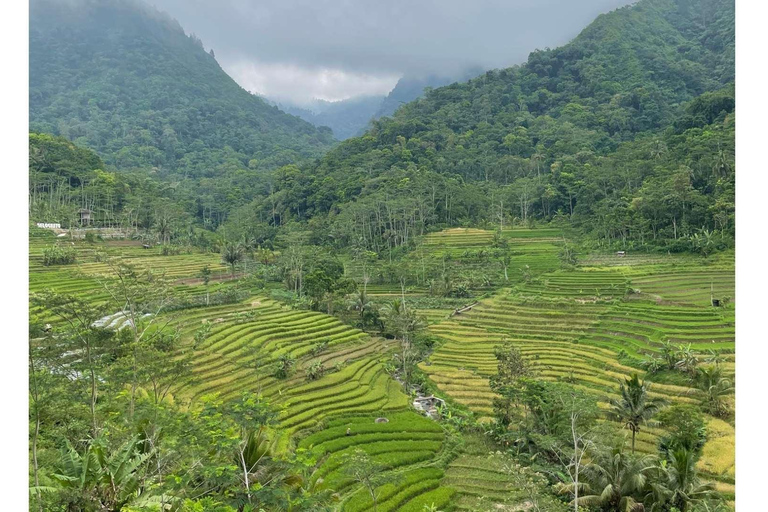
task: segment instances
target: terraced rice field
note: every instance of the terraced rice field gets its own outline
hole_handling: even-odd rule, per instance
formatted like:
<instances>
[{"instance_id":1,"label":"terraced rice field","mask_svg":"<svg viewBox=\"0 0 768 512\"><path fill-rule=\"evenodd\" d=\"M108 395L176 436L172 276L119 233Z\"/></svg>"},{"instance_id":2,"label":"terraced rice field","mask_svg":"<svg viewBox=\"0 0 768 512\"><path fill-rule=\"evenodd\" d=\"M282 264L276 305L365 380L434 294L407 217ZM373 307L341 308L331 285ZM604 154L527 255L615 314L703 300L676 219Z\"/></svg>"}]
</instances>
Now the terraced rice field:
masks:
<instances>
[{"instance_id":1,"label":"terraced rice field","mask_svg":"<svg viewBox=\"0 0 768 512\"><path fill-rule=\"evenodd\" d=\"M392 349L384 340L371 338L366 334L322 313L292 310L266 298L257 297L237 305L186 311L183 317L173 320L183 326L182 338L191 344L195 330L206 320L214 326L206 340L194 349L194 368L189 378L174 390L177 400L194 400L204 395L216 393L225 400L245 391L260 392L281 408L278 421L288 436L302 438L297 446L312 450L320 462L315 478L321 488L331 488L345 496L343 510L369 510L372 505L366 492L348 478L340 467L344 455L360 448L386 467L399 478L381 489L378 510L423 510L423 503L446 505L452 491L437 486L444 473L435 466L443 446L443 429L435 422L408 410L409 402L400 385L383 370ZM284 353L295 357L297 371L287 378L277 379L270 366ZM309 380L305 370L310 361L321 361L328 372L318 380ZM261 365L265 370L256 372L248 357L254 350L263 355ZM387 417L388 423L375 423L376 417Z\"/></svg>"},{"instance_id":2,"label":"terraced rice field","mask_svg":"<svg viewBox=\"0 0 768 512\"><path fill-rule=\"evenodd\" d=\"M420 245L407 256L414 266L413 274L417 281L407 285L405 290L408 297L420 297L429 294L429 286L423 276L436 276L445 273L457 282L473 279L477 282L472 288L475 293L491 292L500 286L521 282L527 276L534 276L557 269L560 264L557 255L562 239L561 231L553 228L504 230L502 235L512 259L505 279L502 265L492 254L493 231L471 228L454 228L426 235ZM398 297L403 293L395 277L385 275L385 261L379 261L369 271L370 281L367 287L368 294L374 297ZM346 262L347 275L362 283L362 267L352 262Z\"/></svg>"},{"instance_id":3,"label":"terraced rice field","mask_svg":"<svg viewBox=\"0 0 768 512\"><path fill-rule=\"evenodd\" d=\"M617 380L641 369L628 365L659 352L664 342L689 345L697 355L717 350L733 372L735 341L733 308L709 308L711 287L719 298L733 295L733 268L727 258L704 264L699 258L662 255L589 255L577 269L561 270L557 255L562 239L558 229L505 230L503 234L513 258L507 282L500 266L486 255L495 237L491 231L460 228L427 235L420 249L425 267L446 266L454 271L492 274L488 286L474 290L491 295L461 314L451 314L468 299L435 299L425 283L408 286L406 292L441 343L420 366L445 398L474 412L484 422L493 414L489 378L497 372L493 348L506 340L516 344L541 378L565 382L594 394L602 406L617 393ZM410 400L385 370L395 346L391 342L373 337L326 314L292 309L259 295L237 304L188 309L168 314L168 319L180 328L182 341L193 354L191 372L172 387L175 401L192 402L213 393L227 400L245 391L260 392L280 408L279 421L293 443L312 452L320 460L314 483L340 493L342 511L373 510L369 495L346 475L341 466L344 456L360 448L398 477L379 489L378 511L423 511L425 505L446 509L483 511L523 505L508 476L482 449L467 449L452 461L446 451L447 438L439 424L410 410ZM30 254L30 292L48 289L80 295L96 303L108 301L98 279L108 276L108 266L95 260L94 245L77 242L78 265L43 267L42 249L53 244L51 237L34 236ZM160 255L158 248L146 249L131 244L111 242L97 245L99 249L173 277L181 294L201 294L204 287L181 284L181 279L195 276L205 264L223 274L226 270L217 254ZM734 495L733 425L711 418L710 437L698 466L728 497ZM688 387L654 382L651 394L677 403L698 403L699 395ZM653 453L661 430L646 427L637 435L638 450ZM382 302L402 293L399 284L368 284L368 292ZM275 378L274 365L283 354L296 359L295 369L287 378ZM326 373L315 381L307 378L309 364L320 361ZM105 325L118 329L125 321L118 313L104 319ZM196 344L194 335L207 322L211 327L206 339ZM356 278L359 269L347 265L347 273Z\"/></svg>"},{"instance_id":4,"label":"terraced rice field","mask_svg":"<svg viewBox=\"0 0 768 512\"><path fill-rule=\"evenodd\" d=\"M117 258L142 269L150 269L155 273L173 280L195 277L203 267L208 266L212 271L213 280L227 275L228 269L221 262L220 255L213 253L197 253L162 256L160 247L144 249L139 241L119 240L91 243L80 240L73 242L66 240L58 240L49 232L35 232L30 239L30 255L29 292L32 294L48 290L83 297L93 304L107 303L110 297L104 286L113 277L109 266L103 261L103 256ZM71 247L76 251L77 257L75 264L47 266L43 266L43 250L55 244ZM199 295L205 293L203 286L180 285L175 288L179 295ZM53 319L40 317L42 321L52 321ZM32 310L31 314L36 315L37 311Z\"/></svg>"},{"instance_id":5,"label":"terraced rice field","mask_svg":"<svg viewBox=\"0 0 768 512\"><path fill-rule=\"evenodd\" d=\"M635 372L644 377L644 372L634 363L621 363L621 353L637 361L659 353L664 342L688 346L701 357L712 351L718 352L728 370L734 371L735 328L733 307L710 308L710 287L714 288L716 298L733 296L734 266L727 255L708 262L693 256L678 257L669 255L592 255L573 270L554 270L517 283L485 300L467 312L431 323L429 330L443 342L420 367L446 397L474 412L482 420L488 421L492 414L492 394L488 379L496 373L495 346L505 341L514 341L542 378L562 381L595 394L602 406L618 392L617 380ZM711 420L721 427L709 442L699 466L725 493L732 492L733 427L719 420ZM653 383L652 394L674 403L698 403L699 393L687 386ZM644 428L637 440L638 450L654 453L660 429ZM475 232L472 237L480 241L480 234Z\"/></svg>"},{"instance_id":6,"label":"terraced rice field","mask_svg":"<svg viewBox=\"0 0 768 512\"><path fill-rule=\"evenodd\" d=\"M712 294L716 298L728 297L732 299L735 295L735 281L733 269L712 269L704 267L700 268L662 271L643 276L632 277L633 286L642 292L658 296L664 300L675 303L702 306L709 306Z\"/></svg>"},{"instance_id":7,"label":"terraced rice field","mask_svg":"<svg viewBox=\"0 0 768 512\"><path fill-rule=\"evenodd\" d=\"M690 344L693 351L702 354L711 349L722 352L728 368L733 369L734 334L733 311L682 305L661 305L647 301L584 302L581 294L546 301L533 300L526 296L503 293L483 301L470 311L430 326L429 330L445 341L420 367L446 396L476 413L483 420L491 419L493 398L488 379L497 372L493 347L507 340L514 342L542 378L567 382L574 386L596 394L602 407L617 391L617 380L635 372L644 377L644 371L618 362L621 350L639 358L658 352L663 341L679 344ZM710 440L699 467L726 492L732 487L733 438L724 434ZM651 394L674 403L698 403L699 393L686 386L654 383ZM638 434L637 449L653 454L657 448L657 440L662 431L648 427Z\"/></svg>"},{"instance_id":8,"label":"terraced rice field","mask_svg":"<svg viewBox=\"0 0 768 512\"><path fill-rule=\"evenodd\" d=\"M491 457L487 454L479 455L462 455L450 463L442 483L458 490L455 502L455 509L475 512L499 510L506 510L510 507L524 506L526 500L517 486L501 468L499 460Z\"/></svg>"},{"instance_id":9,"label":"terraced rice field","mask_svg":"<svg viewBox=\"0 0 768 512\"><path fill-rule=\"evenodd\" d=\"M333 489L344 496L340 509L346 512L355 512L373 509L373 503L367 491L356 486L344 469L345 457L357 450L362 450L374 460L390 469L394 480L377 488L377 511L422 511L425 505L434 504L439 507L446 506L454 490L439 484L445 472L435 465L444 446L445 436L439 424L413 412L398 412L390 414L383 413L388 421L384 423L376 423L376 415L344 416L328 421L324 429L310 435L300 441L299 447L308 449L323 462L313 477L319 487Z\"/></svg>"},{"instance_id":10,"label":"terraced rice field","mask_svg":"<svg viewBox=\"0 0 768 512\"><path fill-rule=\"evenodd\" d=\"M522 280L524 270L534 275L555 270L560 266L557 255L562 239L562 231L551 228L525 229L503 230L502 236L512 257L512 261L508 271L508 276L513 283ZM424 239L423 246L426 252L436 258L447 256L460 262L464 271L475 266L488 270L492 267L496 276L496 281L500 283L503 278L503 272L498 263L493 261L475 262L468 261L491 250L494 236L494 231L467 228L455 228L429 234Z\"/></svg>"},{"instance_id":11,"label":"terraced rice field","mask_svg":"<svg viewBox=\"0 0 768 512\"><path fill-rule=\"evenodd\" d=\"M408 410L409 402L400 385L384 371L393 349L385 340L373 338L331 316L315 312L294 310L264 297L254 297L242 303L189 309L167 313L164 319L179 327L184 350L192 349L192 367L187 377L173 384L174 401L194 402L204 395L215 394L224 399L233 398L246 391L260 392L279 408L279 421L285 433L284 443L304 437L300 444L311 448L322 461L316 477L345 496L345 510L366 510L371 507L361 489L345 478L337 463L345 453L361 448L399 477L381 490L379 510L422 511L424 504L447 505L453 489L438 486L444 472L435 466L443 449L444 435L438 424ZM94 244L76 241L77 264L45 268L42 263L42 250L56 243L52 237L38 233L30 247L30 289L32 293L49 289L81 296L96 304L109 301L101 281L110 279L109 267L95 258L95 249L164 274L174 280L193 277L206 265L219 272L226 272L218 254L188 254L162 256L158 248L144 249L138 244L109 242ZM286 378L274 377L275 363L281 355L289 355L296 360L294 371ZM322 363L326 373L315 381L307 377L307 366L316 360ZM102 319L103 326L118 329L125 324L125 318L117 312ZM191 286L176 282L179 294L203 293L203 286ZM206 339L195 346L195 334L206 322L211 326ZM386 416L390 423L374 423L379 416ZM253 353L260 354L258 372ZM352 430L352 436L346 436L347 427Z\"/></svg>"},{"instance_id":12,"label":"terraced rice field","mask_svg":"<svg viewBox=\"0 0 768 512\"><path fill-rule=\"evenodd\" d=\"M611 269L590 269L575 271L558 271L545 274L538 278L525 283L520 286L521 293L532 296L558 298L602 300L623 297L627 291L628 280L622 273Z\"/></svg>"},{"instance_id":13,"label":"terraced rice field","mask_svg":"<svg viewBox=\"0 0 768 512\"><path fill-rule=\"evenodd\" d=\"M584 336L580 341L618 351L623 350L632 355L639 357L644 357L658 352L665 341L677 345L690 345L693 351L701 353L712 350L726 354L726 358L733 359L730 355L735 349L735 320L733 310L723 310L682 305L660 305L644 301L621 302L601 316L599 325Z\"/></svg>"}]
</instances>

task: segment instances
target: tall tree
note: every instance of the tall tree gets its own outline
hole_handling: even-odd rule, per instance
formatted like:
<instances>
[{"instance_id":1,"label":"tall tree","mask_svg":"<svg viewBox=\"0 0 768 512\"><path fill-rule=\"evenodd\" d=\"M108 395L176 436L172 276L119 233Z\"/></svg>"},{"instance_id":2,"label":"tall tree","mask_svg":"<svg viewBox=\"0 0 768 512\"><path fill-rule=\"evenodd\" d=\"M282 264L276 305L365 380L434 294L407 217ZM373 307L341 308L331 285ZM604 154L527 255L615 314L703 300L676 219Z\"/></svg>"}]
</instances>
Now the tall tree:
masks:
<instances>
[{"instance_id":1,"label":"tall tree","mask_svg":"<svg viewBox=\"0 0 768 512\"><path fill-rule=\"evenodd\" d=\"M611 416L625 425L632 432L632 453L635 453L635 438L642 425L646 424L666 403L664 400L654 398L649 395L650 383L640 381L637 374L633 374L630 378L625 379L619 386L620 399L610 399L611 408L610 412Z\"/></svg>"}]
</instances>

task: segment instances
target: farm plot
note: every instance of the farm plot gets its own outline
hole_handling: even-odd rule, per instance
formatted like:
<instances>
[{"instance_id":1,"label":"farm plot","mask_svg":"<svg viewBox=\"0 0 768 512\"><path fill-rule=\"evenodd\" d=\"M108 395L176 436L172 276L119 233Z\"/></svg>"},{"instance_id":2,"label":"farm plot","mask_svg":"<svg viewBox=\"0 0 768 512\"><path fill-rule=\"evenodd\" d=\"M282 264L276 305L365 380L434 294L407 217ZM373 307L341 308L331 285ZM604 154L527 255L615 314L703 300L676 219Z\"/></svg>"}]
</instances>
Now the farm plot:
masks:
<instances>
[{"instance_id":1,"label":"farm plot","mask_svg":"<svg viewBox=\"0 0 768 512\"><path fill-rule=\"evenodd\" d=\"M452 491L438 487L444 471L432 465L441 452L444 441L443 431L438 424L408 410L409 402L400 385L385 372L384 364L391 349L384 340L374 339L330 316L315 312L291 310L268 299L255 298L241 304L185 311L184 316L175 320L182 326L182 338L193 344L194 334L206 321L214 325L208 337L194 349L194 362L191 377L174 391L177 398L194 398L213 392L226 399L245 391L260 392L280 408L278 419L287 436L306 436L297 445L309 449L320 461L314 477L318 486L335 490L344 496L343 510L369 510L372 506L366 492L345 474L341 465L345 455L359 448L399 477L381 488L377 510L422 510L424 503L447 504ZM283 354L290 354L296 361L296 371L286 378L275 378L273 363ZM307 364L318 360L326 370L325 375L312 381L307 377ZM259 371L250 357L253 353L260 354ZM387 423L376 423L374 419L384 416Z\"/></svg>"},{"instance_id":2,"label":"farm plot","mask_svg":"<svg viewBox=\"0 0 768 512\"><path fill-rule=\"evenodd\" d=\"M543 297L564 298L575 300L589 300L622 298L627 292L628 280L622 273L612 269L596 268L589 268L571 272L559 271L548 273L521 285L520 290L523 294Z\"/></svg>"},{"instance_id":3,"label":"farm plot","mask_svg":"<svg viewBox=\"0 0 768 512\"><path fill-rule=\"evenodd\" d=\"M496 362L493 352L495 346L507 340L515 343L545 378L562 378L570 376L586 385L595 385L595 367L602 369L611 361L612 353L591 347L576 346L573 342L588 329L596 324L598 315L607 308L598 304L578 304L562 302L533 302L511 297L497 296L482 302L468 312L457 315L446 321L429 327L429 331L446 341L421 366L440 389L456 400L482 416L491 416L493 395L488 386L488 378L496 373ZM606 378L604 385L608 386L611 378Z\"/></svg>"},{"instance_id":4,"label":"farm plot","mask_svg":"<svg viewBox=\"0 0 768 512\"><path fill-rule=\"evenodd\" d=\"M493 352L495 346L509 340L518 347L536 372L544 379L561 381L595 394L603 405L617 393L617 380L635 372L643 375L643 371L623 364L617 359L621 344L608 335L608 343L595 338L603 318L609 318L615 306L601 303L579 303L571 300L535 301L521 297L508 297L498 296L484 301L469 312L453 317L449 320L429 327L430 331L445 341L420 367L447 396L478 414L483 419L490 419L493 396L487 380L496 373L496 362ZM675 402L695 402L698 396L687 387L655 383L650 394ZM638 449L650 452L655 451L657 429L647 429L638 436ZM640 305L632 304L628 307L636 307L641 311ZM650 351L653 345L645 345Z\"/></svg>"},{"instance_id":5,"label":"farm plot","mask_svg":"<svg viewBox=\"0 0 768 512\"><path fill-rule=\"evenodd\" d=\"M503 463L500 457L491 457L487 454L481 455L464 454L452 461L446 471L442 484L455 488L457 493L454 502L456 509L477 512L489 512L499 510L522 510L527 499L519 489L519 484L513 481L503 468Z\"/></svg>"},{"instance_id":6,"label":"farm plot","mask_svg":"<svg viewBox=\"0 0 768 512\"><path fill-rule=\"evenodd\" d=\"M377 415L344 415L327 421L324 428L299 441L299 447L307 449L322 461L313 478L318 487L335 490L343 496L340 510L347 512L359 512L373 509L373 504L369 494L355 482L345 471L345 459L357 450L363 451L375 461L383 465L391 476L391 481L377 488L377 511L422 511L426 505L446 506L454 491L440 483L445 472L434 464L439 457L445 441L442 429L438 424L413 412L396 412L390 414L382 413L387 422L376 422Z\"/></svg>"},{"instance_id":7,"label":"farm plot","mask_svg":"<svg viewBox=\"0 0 768 512\"><path fill-rule=\"evenodd\" d=\"M735 275L732 268L687 267L674 270L654 271L637 275L631 275L632 286L641 292L657 296L664 300L675 303L702 306L710 306L712 297L722 300L726 298L732 300L735 295Z\"/></svg>"},{"instance_id":8,"label":"farm plot","mask_svg":"<svg viewBox=\"0 0 768 512\"><path fill-rule=\"evenodd\" d=\"M271 366L282 354L298 359L311 353L315 347L321 346L326 349L349 342L361 341L368 337L364 333L345 324L333 317L315 312L291 310L269 299L257 298L235 307L218 309L204 308L193 310L175 321L188 329L182 334L189 343L193 343L194 331L200 328L203 322L209 322L213 327L204 342L195 347L193 368L189 381L185 383L186 394L191 393L193 397L220 391L224 395L264 387L270 384L272 377L256 378L266 371L255 371L256 362L251 360L255 354L259 354L259 364L265 368Z\"/></svg>"},{"instance_id":9,"label":"farm plot","mask_svg":"<svg viewBox=\"0 0 768 512\"><path fill-rule=\"evenodd\" d=\"M562 234L558 229L546 228L544 229L524 229L506 230L502 232L502 241L507 246L503 249L511 255L511 261L508 271L508 276L513 283L523 279L524 272L535 275L557 269L560 264L557 256ZM499 263L491 259L490 254L494 235L492 231L464 228L456 228L429 234L425 238L423 244L424 250L433 258L442 261L446 258L461 264L461 268L466 270L475 267L487 270L492 266L498 273L494 280L500 283L503 279L502 271Z\"/></svg>"},{"instance_id":10,"label":"farm plot","mask_svg":"<svg viewBox=\"0 0 768 512\"><path fill-rule=\"evenodd\" d=\"M470 228L455 228L428 234L416 248L409 253L407 260L413 266L411 274L414 278L406 285L405 294L410 297L421 297L430 294L430 279L434 282L447 278L450 282L463 284L476 293L490 292L501 286L508 286L534 276L557 269L560 265L558 257L559 246L562 241L560 231L555 229L525 229L505 230L501 237L504 248L499 250L508 254L511 259L508 263L506 277L503 265L492 246L495 235L493 231ZM402 292L394 267L383 260L372 265L368 270L370 281L367 287L368 295L384 297L400 296ZM363 273L361 265L348 261L345 267L348 276L362 283Z\"/></svg>"},{"instance_id":11,"label":"farm plot","mask_svg":"<svg viewBox=\"0 0 768 512\"><path fill-rule=\"evenodd\" d=\"M704 354L711 350L728 354L733 353L735 346L735 322L733 310L722 310L682 305L660 305L644 301L630 301L620 303L602 315L599 324L578 341L610 349L618 352L622 350L635 357L642 358L659 352L665 342L675 345L689 345L695 353Z\"/></svg>"}]
</instances>

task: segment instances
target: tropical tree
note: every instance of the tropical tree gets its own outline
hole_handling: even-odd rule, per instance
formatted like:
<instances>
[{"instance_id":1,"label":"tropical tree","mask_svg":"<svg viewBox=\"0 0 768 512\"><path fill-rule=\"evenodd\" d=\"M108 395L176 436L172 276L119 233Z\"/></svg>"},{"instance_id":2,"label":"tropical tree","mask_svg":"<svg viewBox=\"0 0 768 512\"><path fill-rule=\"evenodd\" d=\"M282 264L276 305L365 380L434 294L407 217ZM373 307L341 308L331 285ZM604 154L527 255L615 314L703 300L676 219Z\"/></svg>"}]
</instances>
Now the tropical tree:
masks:
<instances>
[{"instance_id":1,"label":"tropical tree","mask_svg":"<svg viewBox=\"0 0 768 512\"><path fill-rule=\"evenodd\" d=\"M377 511L379 492L379 488L386 483L390 483L396 478L392 474L385 473L386 468L384 465L373 460L367 453L360 449L356 449L353 453L346 454L345 459L344 470L348 477L363 486L371 497L373 512Z\"/></svg>"},{"instance_id":2,"label":"tropical tree","mask_svg":"<svg viewBox=\"0 0 768 512\"><path fill-rule=\"evenodd\" d=\"M711 414L721 417L727 415L729 411L727 397L733 393L734 386L731 380L724 376L722 368L718 365L714 365L699 369L695 379L696 387L704 393L703 404L704 408Z\"/></svg>"},{"instance_id":3,"label":"tropical tree","mask_svg":"<svg viewBox=\"0 0 768 512\"><path fill-rule=\"evenodd\" d=\"M609 414L622 423L632 432L632 453L635 453L635 438L642 425L646 424L666 403L660 399L651 398L649 394L650 384L640 381L637 374L620 382L620 399L610 399L611 410Z\"/></svg>"},{"instance_id":4,"label":"tropical tree","mask_svg":"<svg viewBox=\"0 0 768 512\"><path fill-rule=\"evenodd\" d=\"M369 325L374 326L378 323L380 323L378 316L378 311L366 292L365 286L364 288L359 289L349 302L349 309L358 312L360 319L360 326L364 328Z\"/></svg>"},{"instance_id":5,"label":"tropical tree","mask_svg":"<svg viewBox=\"0 0 768 512\"><path fill-rule=\"evenodd\" d=\"M649 512L665 510L672 507L682 512L688 511L697 505L714 501L719 501L719 495L715 492L713 484L701 482L696 470L697 453L693 451L682 447L668 452L668 458L661 461L656 469L656 477L649 485L651 490L646 497Z\"/></svg>"},{"instance_id":6,"label":"tropical tree","mask_svg":"<svg viewBox=\"0 0 768 512\"><path fill-rule=\"evenodd\" d=\"M400 366L404 387L408 390L410 385L412 369L418 358L413 342L413 339L417 332L421 330L425 327L425 323L416 315L415 310L407 309L404 302L399 299L395 299L385 306L385 323L388 329L396 338L400 340L400 352L394 356Z\"/></svg>"},{"instance_id":7,"label":"tropical tree","mask_svg":"<svg viewBox=\"0 0 768 512\"><path fill-rule=\"evenodd\" d=\"M212 272L209 266L210 265L206 265L200 270L199 275L202 279L205 287L206 295L206 306L209 305L209 285Z\"/></svg>"},{"instance_id":8,"label":"tropical tree","mask_svg":"<svg viewBox=\"0 0 768 512\"><path fill-rule=\"evenodd\" d=\"M688 345L680 345L676 356L677 360L675 364L675 368L684 373L688 373L690 375L695 375L698 362L698 358L693 353L690 342Z\"/></svg>"},{"instance_id":9,"label":"tropical tree","mask_svg":"<svg viewBox=\"0 0 768 512\"><path fill-rule=\"evenodd\" d=\"M623 443L606 450L597 450L591 454L591 462L584 468L582 490L585 494L578 498L578 504L587 507L595 507L605 510L621 512L639 512L644 510L641 500L643 491L648 483L648 473L653 466L651 458L647 456L639 457L625 453ZM570 491L567 486L562 486L561 492Z\"/></svg>"},{"instance_id":10,"label":"tropical tree","mask_svg":"<svg viewBox=\"0 0 768 512\"><path fill-rule=\"evenodd\" d=\"M506 428L512 421L516 403L519 396L520 388L517 384L521 378L530 377L533 373L528 363L523 357L520 349L509 341L505 341L502 345L494 346L494 352L497 362L497 373L490 378L490 387L498 396L493 399L494 413L498 422Z\"/></svg>"},{"instance_id":11,"label":"tropical tree","mask_svg":"<svg viewBox=\"0 0 768 512\"><path fill-rule=\"evenodd\" d=\"M221 255L223 263L230 265L233 279L235 275L235 266L245 257L245 248L238 242L229 242L224 245Z\"/></svg>"}]
</instances>

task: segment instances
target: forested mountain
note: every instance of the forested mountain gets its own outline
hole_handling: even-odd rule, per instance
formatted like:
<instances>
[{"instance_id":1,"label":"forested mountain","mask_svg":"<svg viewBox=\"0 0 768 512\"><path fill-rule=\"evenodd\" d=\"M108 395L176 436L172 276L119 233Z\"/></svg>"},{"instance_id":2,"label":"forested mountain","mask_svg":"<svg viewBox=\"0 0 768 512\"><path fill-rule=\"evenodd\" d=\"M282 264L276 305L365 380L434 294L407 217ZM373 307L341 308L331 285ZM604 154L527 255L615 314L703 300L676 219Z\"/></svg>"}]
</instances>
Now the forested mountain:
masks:
<instances>
[{"instance_id":1,"label":"forested mountain","mask_svg":"<svg viewBox=\"0 0 768 512\"><path fill-rule=\"evenodd\" d=\"M441 87L456 82L461 82L466 81L481 74L483 70L479 68L472 68L460 73L454 74L436 74L434 73L421 76L407 74L400 79L392 90L384 99L374 116L376 119L387 116L393 115L397 109L403 105L421 97L424 93L426 89L431 89Z\"/></svg>"},{"instance_id":2,"label":"forested mountain","mask_svg":"<svg viewBox=\"0 0 768 512\"><path fill-rule=\"evenodd\" d=\"M521 222L557 219L580 226L604 242L687 247L695 235L716 231L726 239L732 239L734 144L734 92L734 3L709 0L645 0L600 16L570 43L560 48L533 52L525 65L487 72L478 78L429 91L425 97L402 107L393 117L377 121L366 135L345 141L312 166L279 170L277 193L248 207L253 216L326 222L337 228L333 241L364 239L369 247L406 243L409 233L421 232L431 226L465 224L516 218ZM283 207L275 216L275 197Z\"/></svg>"},{"instance_id":3,"label":"forested mountain","mask_svg":"<svg viewBox=\"0 0 768 512\"><path fill-rule=\"evenodd\" d=\"M204 50L202 42L193 35L188 36L176 21L137 0L63 2L51 0L33 0L30 7L30 130L60 135L97 151L107 164L118 168L153 167L165 174L173 172L185 176L219 175L222 165L247 169L249 163L267 168L320 154L334 142L331 133L282 112L241 88L220 68L213 55Z\"/></svg>"}]
</instances>

